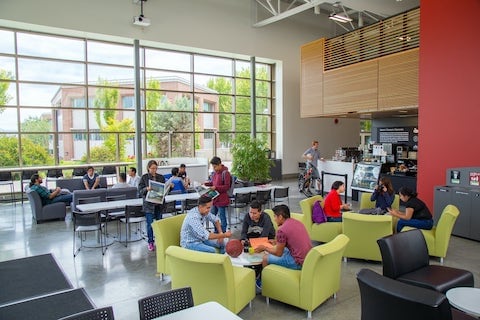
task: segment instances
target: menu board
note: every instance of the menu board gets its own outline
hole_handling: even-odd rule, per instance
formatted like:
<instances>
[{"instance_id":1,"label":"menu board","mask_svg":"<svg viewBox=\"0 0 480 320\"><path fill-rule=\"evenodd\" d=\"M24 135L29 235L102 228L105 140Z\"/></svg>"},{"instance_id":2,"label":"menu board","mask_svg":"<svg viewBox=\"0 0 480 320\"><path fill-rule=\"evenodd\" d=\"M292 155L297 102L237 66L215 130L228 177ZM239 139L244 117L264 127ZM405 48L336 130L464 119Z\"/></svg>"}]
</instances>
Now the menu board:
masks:
<instances>
[{"instance_id":1,"label":"menu board","mask_svg":"<svg viewBox=\"0 0 480 320\"><path fill-rule=\"evenodd\" d=\"M478 186L480 185L479 182L480 172L470 172L469 177L469 182L470 186Z\"/></svg>"},{"instance_id":2,"label":"menu board","mask_svg":"<svg viewBox=\"0 0 480 320\"><path fill-rule=\"evenodd\" d=\"M413 150L417 150L418 146L418 129L415 127L386 127L382 128L378 128L378 143L386 143L399 144L409 146Z\"/></svg>"}]
</instances>

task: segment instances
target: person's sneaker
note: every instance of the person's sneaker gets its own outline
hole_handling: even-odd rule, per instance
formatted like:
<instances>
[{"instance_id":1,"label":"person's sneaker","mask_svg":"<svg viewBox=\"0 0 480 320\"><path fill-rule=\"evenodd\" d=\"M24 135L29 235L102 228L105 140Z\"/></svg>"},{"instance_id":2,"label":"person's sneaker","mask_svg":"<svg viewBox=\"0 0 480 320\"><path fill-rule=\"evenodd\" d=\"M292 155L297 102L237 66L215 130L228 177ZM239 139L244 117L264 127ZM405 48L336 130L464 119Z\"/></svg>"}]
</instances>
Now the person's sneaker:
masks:
<instances>
[{"instance_id":1,"label":"person's sneaker","mask_svg":"<svg viewBox=\"0 0 480 320\"><path fill-rule=\"evenodd\" d=\"M258 278L255 280L256 284L256 293L259 294L261 293L262 289L262 285L261 278Z\"/></svg>"},{"instance_id":2,"label":"person's sneaker","mask_svg":"<svg viewBox=\"0 0 480 320\"><path fill-rule=\"evenodd\" d=\"M150 251L154 251L155 249L154 243L148 243L148 250Z\"/></svg>"}]
</instances>

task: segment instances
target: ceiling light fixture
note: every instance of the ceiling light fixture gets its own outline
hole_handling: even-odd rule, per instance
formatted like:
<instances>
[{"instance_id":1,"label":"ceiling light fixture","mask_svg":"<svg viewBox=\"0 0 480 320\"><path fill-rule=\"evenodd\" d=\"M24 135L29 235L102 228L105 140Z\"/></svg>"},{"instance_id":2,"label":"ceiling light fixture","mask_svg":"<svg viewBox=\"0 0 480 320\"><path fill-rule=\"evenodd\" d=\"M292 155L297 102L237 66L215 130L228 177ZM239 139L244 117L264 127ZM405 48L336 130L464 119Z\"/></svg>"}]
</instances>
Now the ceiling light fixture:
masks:
<instances>
[{"instance_id":1,"label":"ceiling light fixture","mask_svg":"<svg viewBox=\"0 0 480 320\"><path fill-rule=\"evenodd\" d=\"M332 12L329 16L329 19L339 22L343 23L347 23L352 21L352 19L348 17L343 16L339 14L333 13Z\"/></svg>"}]
</instances>

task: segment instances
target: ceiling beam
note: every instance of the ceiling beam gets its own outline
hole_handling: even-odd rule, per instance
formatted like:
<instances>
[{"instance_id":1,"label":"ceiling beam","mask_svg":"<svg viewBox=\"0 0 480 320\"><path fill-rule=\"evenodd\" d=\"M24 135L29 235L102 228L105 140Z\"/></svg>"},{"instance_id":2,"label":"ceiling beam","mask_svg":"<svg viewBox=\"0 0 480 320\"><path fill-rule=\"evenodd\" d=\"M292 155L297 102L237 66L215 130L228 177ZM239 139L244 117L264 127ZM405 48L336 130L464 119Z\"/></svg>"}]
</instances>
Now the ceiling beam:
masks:
<instances>
[{"instance_id":1,"label":"ceiling beam","mask_svg":"<svg viewBox=\"0 0 480 320\"><path fill-rule=\"evenodd\" d=\"M304 0L305 3L295 7L279 13L280 7L280 0L278 0L278 10L272 10L273 8L271 4L271 0L266 0L266 4L261 0L255 0L256 4L257 3L269 11L273 16L263 20L257 22L252 25L255 27L262 27L272 23L277 22L286 18L307 10L319 5L325 1L323 0ZM267 9L267 5L271 9L271 10Z\"/></svg>"}]
</instances>

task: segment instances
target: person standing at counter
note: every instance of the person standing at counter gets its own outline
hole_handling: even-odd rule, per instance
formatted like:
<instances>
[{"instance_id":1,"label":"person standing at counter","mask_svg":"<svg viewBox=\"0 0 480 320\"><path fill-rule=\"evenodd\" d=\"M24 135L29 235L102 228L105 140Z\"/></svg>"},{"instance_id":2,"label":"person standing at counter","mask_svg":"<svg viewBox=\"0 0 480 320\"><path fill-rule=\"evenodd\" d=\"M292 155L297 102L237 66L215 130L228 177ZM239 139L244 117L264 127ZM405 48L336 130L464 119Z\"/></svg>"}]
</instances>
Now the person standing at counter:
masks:
<instances>
[{"instance_id":1,"label":"person standing at counter","mask_svg":"<svg viewBox=\"0 0 480 320\"><path fill-rule=\"evenodd\" d=\"M305 159L306 163L306 169L312 168L312 175L316 182L315 188L318 193L320 189L320 176L317 168L318 160L323 160L318 149L319 143L316 139L312 143L312 147L308 148L302 155L303 159Z\"/></svg>"},{"instance_id":2,"label":"person standing at counter","mask_svg":"<svg viewBox=\"0 0 480 320\"><path fill-rule=\"evenodd\" d=\"M395 209L388 209L388 212L393 216L399 218L396 229L399 233L404 226L408 226L413 227L419 229L424 229L428 230L432 229L433 225L433 221L431 212L423 201L417 198L417 194L407 187L400 187L399 192L400 200L405 203L405 213Z\"/></svg>"},{"instance_id":3,"label":"person standing at counter","mask_svg":"<svg viewBox=\"0 0 480 320\"><path fill-rule=\"evenodd\" d=\"M345 186L344 182L340 181L335 181L332 185L331 189L324 201L324 207L323 209L327 217L327 222L342 222L342 210L350 210L350 205L342 202L340 194L345 193Z\"/></svg>"},{"instance_id":4,"label":"person standing at counter","mask_svg":"<svg viewBox=\"0 0 480 320\"><path fill-rule=\"evenodd\" d=\"M141 178L138 187L139 193L143 199L143 210L145 214L146 218L146 225L148 240L148 250L153 251L155 250L153 234L153 230L151 225L154 219L158 220L162 219L163 204L157 204L147 201L146 200L146 195L151 189L149 182L151 180L158 182L165 183L165 177L162 175L157 173L158 163L154 160L150 160L147 164L147 172Z\"/></svg>"},{"instance_id":5,"label":"person standing at counter","mask_svg":"<svg viewBox=\"0 0 480 320\"><path fill-rule=\"evenodd\" d=\"M375 208L363 209L360 210L359 213L366 214L383 214L387 212L387 209L391 207L395 197L393 186L391 180L387 177L383 177L379 179L379 184L375 188L370 198L370 201L375 201Z\"/></svg>"}]
</instances>

